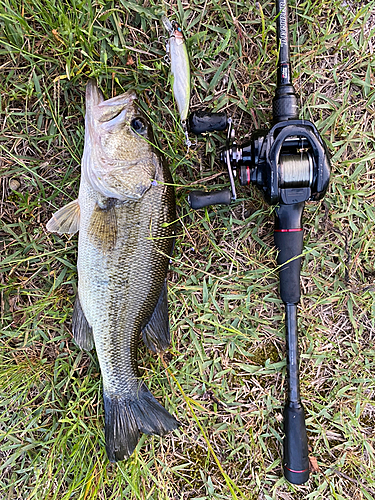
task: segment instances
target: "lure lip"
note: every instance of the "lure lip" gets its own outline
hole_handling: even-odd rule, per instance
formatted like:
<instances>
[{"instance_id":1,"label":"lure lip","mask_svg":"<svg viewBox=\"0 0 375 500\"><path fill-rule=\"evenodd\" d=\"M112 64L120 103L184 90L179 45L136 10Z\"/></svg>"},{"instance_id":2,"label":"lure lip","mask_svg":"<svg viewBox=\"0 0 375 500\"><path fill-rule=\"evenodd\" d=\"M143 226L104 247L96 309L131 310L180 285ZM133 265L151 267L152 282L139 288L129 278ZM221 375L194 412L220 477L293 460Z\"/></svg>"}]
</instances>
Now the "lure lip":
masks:
<instances>
[{"instance_id":1,"label":"lure lip","mask_svg":"<svg viewBox=\"0 0 375 500\"><path fill-rule=\"evenodd\" d=\"M171 22L168 18L167 16L163 15L162 18L162 22L165 28L169 33L171 35L173 34L174 30L174 28Z\"/></svg>"},{"instance_id":2,"label":"lure lip","mask_svg":"<svg viewBox=\"0 0 375 500\"><path fill-rule=\"evenodd\" d=\"M183 39L182 29L181 28L176 21L170 21L167 16L163 15L162 18L162 22L165 28L168 32L170 36L171 37L175 36Z\"/></svg>"}]
</instances>

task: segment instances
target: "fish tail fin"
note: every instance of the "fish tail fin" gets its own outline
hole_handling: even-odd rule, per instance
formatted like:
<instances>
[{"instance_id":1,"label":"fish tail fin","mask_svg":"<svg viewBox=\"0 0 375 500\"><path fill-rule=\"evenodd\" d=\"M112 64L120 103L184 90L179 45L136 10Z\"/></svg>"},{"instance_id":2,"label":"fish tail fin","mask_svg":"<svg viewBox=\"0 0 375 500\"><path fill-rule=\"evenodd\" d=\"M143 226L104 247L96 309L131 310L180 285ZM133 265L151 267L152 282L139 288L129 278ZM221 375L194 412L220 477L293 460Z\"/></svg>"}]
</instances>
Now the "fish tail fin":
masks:
<instances>
[{"instance_id":1,"label":"fish tail fin","mask_svg":"<svg viewBox=\"0 0 375 500\"><path fill-rule=\"evenodd\" d=\"M141 433L163 436L169 432L177 428L180 424L154 397L143 384L135 395L120 396L116 395L110 396L104 393L105 422L105 433L106 449L108 458L111 462L115 462L129 458L137 445Z\"/></svg>"}]
</instances>

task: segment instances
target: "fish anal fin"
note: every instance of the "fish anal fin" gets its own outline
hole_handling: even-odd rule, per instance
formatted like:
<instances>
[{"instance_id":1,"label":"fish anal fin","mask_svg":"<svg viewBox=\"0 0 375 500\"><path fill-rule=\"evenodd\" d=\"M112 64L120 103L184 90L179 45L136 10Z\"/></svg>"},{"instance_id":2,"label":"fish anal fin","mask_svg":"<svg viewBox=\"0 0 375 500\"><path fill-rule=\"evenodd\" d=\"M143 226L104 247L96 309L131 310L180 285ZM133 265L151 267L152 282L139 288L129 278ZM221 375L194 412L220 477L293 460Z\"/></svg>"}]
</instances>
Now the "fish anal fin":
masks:
<instances>
[{"instance_id":1,"label":"fish anal fin","mask_svg":"<svg viewBox=\"0 0 375 500\"><path fill-rule=\"evenodd\" d=\"M108 458L111 462L117 462L121 460L125 460L130 457L138 443L141 432L147 434L163 436L169 432L179 427L180 423L158 402L143 383L135 394L128 393L126 396L113 395L107 394L104 388L105 430L106 449Z\"/></svg>"},{"instance_id":2,"label":"fish anal fin","mask_svg":"<svg viewBox=\"0 0 375 500\"><path fill-rule=\"evenodd\" d=\"M70 234L75 234L79 230L80 222L80 207L77 199L69 203L57 211L48 222L46 226L47 230L51 232L55 232L59 234L67 233Z\"/></svg>"},{"instance_id":3,"label":"fish anal fin","mask_svg":"<svg viewBox=\"0 0 375 500\"><path fill-rule=\"evenodd\" d=\"M92 349L94 345L94 341L92 328L89 324L85 316L82 308L80 302L78 294L77 294L75 302L74 307L72 318L72 328L74 339L77 345L82 349L88 351Z\"/></svg>"},{"instance_id":4,"label":"fish anal fin","mask_svg":"<svg viewBox=\"0 0 375 500\"><path fill-rule=\"evenodd\" d=\"M107 207L102 208L98 205L96 205L91 217L88 230L88 235L92 243L99 249L105 253L112 250L115 246L117 238L117 221L115 207L114 203L109 203Z\"/></svg>"},{"instance_id":5,"label":"fish anal fin","mask_svg":"<svg viewBox=\"0 0 375 500\"><path fill-rule=\"evenodd\" d=\"M154 352L162 352L170 345L170 335L168 311L167 290L167 285L165 280L158 302L149 321L142 330L143 341L148 348Z\"/></svg>"}]
</instances>

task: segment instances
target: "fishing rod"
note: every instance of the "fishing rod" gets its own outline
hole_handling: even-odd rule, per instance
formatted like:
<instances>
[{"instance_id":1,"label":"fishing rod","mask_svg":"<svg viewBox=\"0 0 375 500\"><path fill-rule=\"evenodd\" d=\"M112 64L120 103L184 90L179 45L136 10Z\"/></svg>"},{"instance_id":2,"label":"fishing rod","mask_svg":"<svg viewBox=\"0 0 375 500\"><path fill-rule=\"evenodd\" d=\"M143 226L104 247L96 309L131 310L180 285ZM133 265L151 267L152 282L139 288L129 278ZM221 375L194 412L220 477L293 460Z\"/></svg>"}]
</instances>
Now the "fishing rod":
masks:
<instances>
[{"instance_id":1,"label":"fishing rod","mask_svg":"<svg viewBox=\"0 0 375 500\"><path fill-rule=\"evenodd\" d=\"M191 115L189 119L191 133L200 134L208 131L228 129L226 146L221 154L221 159L227 166L232 189L208 192L194 191L189 194L189 202L193 210L214 204L228 204L236 199L235 180L236 176L242 186L252 184L258 187L269 204L275 206L274 240L278 253L280 295L285 307L286 352L287 364L287 399L284 410L283 471L287 480L294 484L304 484L309 477L308 445L304 412L300 392L297 317L297 306L300 300L300 283L301 255L303 251L303 237L302 216L306 200L321 200L327 189L330 176L330 161L328 151L314 124L306 120L300 120L297 95L292 82L291 72L287 0L276 0L277 41L279 49L277 72L277 85L273 102L273 124L270 130L255 130L249 142L238 146L235 141L231 119L227 119L225 114L199 112Z\"/></svg>"}]
</instances>

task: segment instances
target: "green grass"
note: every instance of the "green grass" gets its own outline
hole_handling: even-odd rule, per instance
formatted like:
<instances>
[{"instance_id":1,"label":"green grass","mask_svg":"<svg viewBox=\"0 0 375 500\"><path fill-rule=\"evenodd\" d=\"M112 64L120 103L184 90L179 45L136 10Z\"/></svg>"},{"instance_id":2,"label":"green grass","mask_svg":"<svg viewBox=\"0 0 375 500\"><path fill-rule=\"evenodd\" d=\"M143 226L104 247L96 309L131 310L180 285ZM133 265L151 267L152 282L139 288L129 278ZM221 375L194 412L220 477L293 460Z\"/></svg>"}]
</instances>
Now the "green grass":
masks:
<instances>
[{"instance_id":1,"label":"green grass","mask_svg":"<svg viewBox=\"0 0 375 500\"><path fill-rule=\"evenodd\" d=\"M213 0L165 3L145 2L99 2L40 0L0 0L0 124L1 214L0 447L0 499L120 499L143 500L232 499L373 499L375 495L375 348L375 232L375 127L375 0L302 0L290 2L293 78L301 98L302 116L314 121L332 153L332 185L323 202L307 204L304 214L305 240L299 320L301 357L301 388L306 411L311 456L316 458L320 468L304 487L291 486L281 474L282 412L285 396L285 352L282 303L278 297L272 211L254 188L239 188L239 200L229 208L215 207L193 213L186 202L190 188L228 184L225 175L210 181L211 175L225 170L214 157L224 139L219 134L201 139L187 154L171 91L168 66L163 63L164 51L160 18L164 10L181 23L187 38L193 75L191 109L225 110L234 118L239 142L247 139L256 127L269 126L275 81L276 49L273 0L262 0L258 8L254 1L218 2ZM140 361L148 387L184 425L166 438L143 436L130 461L109 465L104 452L104 425L99 366L95 354L82 353L71 340L70 323L76 286L77 239L49 234L44 227L54 210L77 196L84 135L84 88L89 77L96 77L108 98L135 87L147 111L176 181L180 224L169 279L169 300L173 343L162 359L141 348Z\"/></svg>"}]
</instances>

